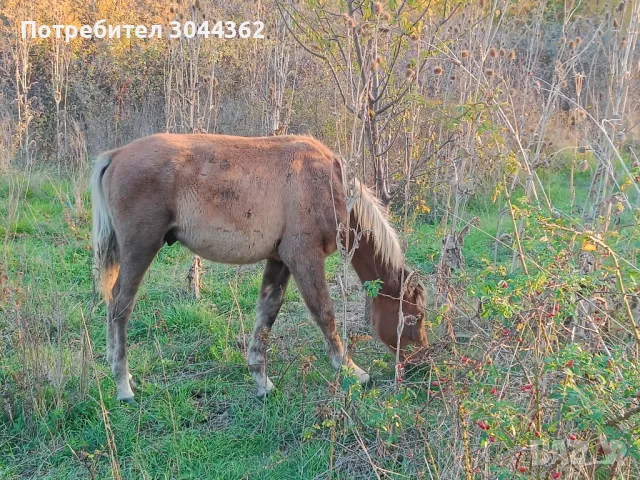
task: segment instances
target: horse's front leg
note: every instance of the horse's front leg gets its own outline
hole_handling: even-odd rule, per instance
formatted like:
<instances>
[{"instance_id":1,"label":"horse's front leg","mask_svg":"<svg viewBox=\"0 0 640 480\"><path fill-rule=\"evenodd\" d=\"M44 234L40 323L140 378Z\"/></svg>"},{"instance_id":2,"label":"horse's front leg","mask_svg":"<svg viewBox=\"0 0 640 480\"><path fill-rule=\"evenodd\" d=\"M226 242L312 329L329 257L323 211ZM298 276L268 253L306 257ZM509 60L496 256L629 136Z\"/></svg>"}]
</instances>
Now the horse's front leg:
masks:
<instances>
[{"instance_id":1,"label":"horse's front leg","mask_svg":"<svg viewBox=\"0 0 640 480\"><path fill-rule=\"evenodd\" d=\"M258 385L258 396L263 396L273 389L273 385L266 373L266 346L269 333L284 300L285 293L290 276L290 272L287 266L282 262L270 259L267 263L263 274L263 279L257 306L255 327L247 358L249 370Z\"/></svg>"},{"instance_id":2,"label":"horse's front leg","mask_svg":"<svg viewBox=\"0 0 640 480\"><path fill-rule=\"evenodd\" d=\"M314 320L322 331L325 341L329 358L334 369L338 370L343 364L352 369L359 383L367 383L370 378L369 374L356 365L349 356L345 354L342 342L337 332L335 315L325 276L325 260L323 251L308 249L300 249L297 256L291 256L288 260L295 280L299 290Z\"/></svg>"}]
</instances>

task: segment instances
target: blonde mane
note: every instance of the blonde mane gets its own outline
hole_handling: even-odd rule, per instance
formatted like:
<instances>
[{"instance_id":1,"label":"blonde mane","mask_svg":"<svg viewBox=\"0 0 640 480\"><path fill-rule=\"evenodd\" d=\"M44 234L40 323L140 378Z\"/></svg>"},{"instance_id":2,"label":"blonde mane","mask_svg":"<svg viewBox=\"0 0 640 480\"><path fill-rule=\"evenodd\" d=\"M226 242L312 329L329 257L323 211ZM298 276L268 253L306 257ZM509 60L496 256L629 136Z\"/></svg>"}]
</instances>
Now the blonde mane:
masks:
<instances>
[{"instance_id":1,"label":"blonde mane","mask_svg":"<svg viewBox=\"0 0 640 480\"><path fill-rule=\"evenodd\" d=\"M371 190L356 180L355 191L357 197L353 209L354 215L366 238L373 234L375 251L383 264L396 270L404 267L404 258L397 234L386 218L384 211L384 207Z\"/></svg>"}]
</instances>

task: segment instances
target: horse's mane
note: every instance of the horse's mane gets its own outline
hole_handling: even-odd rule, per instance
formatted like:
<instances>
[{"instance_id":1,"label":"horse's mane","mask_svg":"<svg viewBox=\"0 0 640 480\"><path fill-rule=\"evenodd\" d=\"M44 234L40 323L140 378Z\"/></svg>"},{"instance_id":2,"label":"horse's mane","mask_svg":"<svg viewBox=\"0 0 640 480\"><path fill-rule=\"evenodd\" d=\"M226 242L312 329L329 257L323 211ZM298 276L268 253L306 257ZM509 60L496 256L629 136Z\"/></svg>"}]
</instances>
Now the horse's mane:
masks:
<instances>
[{"instance_id":1,"label":"horse's mane","mask_svg":"<svg viewBox=\"0 0 640 480\"><path fill-rule=\"evenodd\" d=\"M401 269L404 264L404 256L396 232L387 219L384 212L384 208L379 200L371 190L356 180L355 188L357 197L353 209L353 213L366 238L373 234L374 249L376 253L385 265L394 269Z\"/></svg>"}]
</instances>

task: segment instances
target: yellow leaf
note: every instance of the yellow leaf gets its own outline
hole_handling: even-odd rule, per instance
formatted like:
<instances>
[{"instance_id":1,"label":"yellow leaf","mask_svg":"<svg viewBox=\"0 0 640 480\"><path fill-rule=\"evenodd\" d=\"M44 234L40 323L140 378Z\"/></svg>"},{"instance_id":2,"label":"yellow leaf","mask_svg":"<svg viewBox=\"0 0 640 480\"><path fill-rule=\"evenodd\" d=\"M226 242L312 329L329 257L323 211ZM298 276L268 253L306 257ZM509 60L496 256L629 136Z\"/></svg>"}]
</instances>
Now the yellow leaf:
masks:
<instances>
[{"instance_id":1,"label":"yellow leaf","mask_svg":"<svg viewBox=\"0 0 640 480\"><path fill-rule=\"evenodd\" d=\"M582 245L582 250L587 251L594 251L596 250L596 246L592 243L586 242Z\"/></svg>"}]
</instances>

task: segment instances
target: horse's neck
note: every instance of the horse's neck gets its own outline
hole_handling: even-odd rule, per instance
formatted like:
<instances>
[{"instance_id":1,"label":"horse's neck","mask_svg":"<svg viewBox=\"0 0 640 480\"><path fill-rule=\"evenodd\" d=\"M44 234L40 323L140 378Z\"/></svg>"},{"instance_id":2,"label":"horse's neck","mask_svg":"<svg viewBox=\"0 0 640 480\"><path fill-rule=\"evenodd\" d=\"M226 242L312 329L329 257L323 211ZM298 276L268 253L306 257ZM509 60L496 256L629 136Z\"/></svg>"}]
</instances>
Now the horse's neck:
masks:
<instances>
[{"instance_id":1,"label":"horse's neck","mask_svg":"<svg viewBox=\"0 0 640 480\"><path fill-rule=\"evenodd\" d=\"M363 282L379 279L383 282L381 286L381 292L387 295L394 296L398 296L400 289L400 280L398 272L386 265L384 265L376 254L372 235L367 236L363 234L358 243L358 247L354 252L351 263L361 282ZM352 238L349 243L352 244Z\"/></svg>"}]
</instances>

